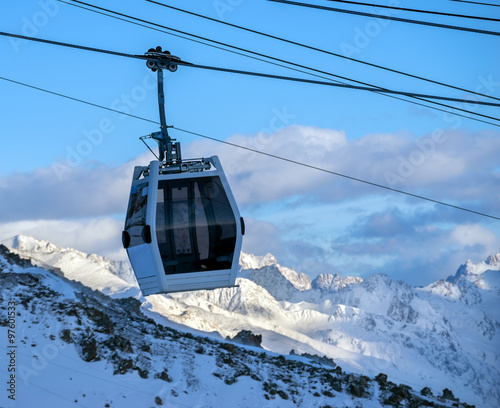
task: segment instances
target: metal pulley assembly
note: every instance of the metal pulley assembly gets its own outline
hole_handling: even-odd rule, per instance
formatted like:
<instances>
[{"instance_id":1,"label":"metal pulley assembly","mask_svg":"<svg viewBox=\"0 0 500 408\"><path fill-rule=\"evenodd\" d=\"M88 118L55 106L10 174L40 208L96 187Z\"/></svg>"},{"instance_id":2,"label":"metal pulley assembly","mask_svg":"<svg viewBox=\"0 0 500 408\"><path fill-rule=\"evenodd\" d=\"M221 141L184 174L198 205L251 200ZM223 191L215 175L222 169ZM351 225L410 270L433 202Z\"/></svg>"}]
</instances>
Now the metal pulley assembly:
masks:
<instances>
[{"instance_id":1,"label":"metal pulley assembly","mask_svg":"<svg viewBox=\"0 0 500 408\"><path fill-rule=\"evenodd\" d=\"M155 48L150 48L144 55L152 58L147 60L146 64L148 68L152 69L153 72L156 72L159 68L160 70L167 69L174 73L178 68L177 62L182 60L178 57L174 56L168 51L162 51L162 47L158 46Z\"/></svg>"}]
</instances>

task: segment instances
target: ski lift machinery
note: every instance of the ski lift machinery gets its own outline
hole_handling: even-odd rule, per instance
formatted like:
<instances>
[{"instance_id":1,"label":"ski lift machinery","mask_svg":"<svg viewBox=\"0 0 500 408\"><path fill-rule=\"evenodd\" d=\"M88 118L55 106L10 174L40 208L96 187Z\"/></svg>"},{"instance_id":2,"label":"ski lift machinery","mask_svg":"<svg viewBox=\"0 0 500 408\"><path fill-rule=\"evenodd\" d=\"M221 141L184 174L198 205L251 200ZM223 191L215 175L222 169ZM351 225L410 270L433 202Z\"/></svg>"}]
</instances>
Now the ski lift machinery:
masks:
<instances>
[{"instance_id":1,"label":"ski lift machinery","mask_svg":"<svg viewBox=\"0 0 500 408\"><path fill-rule=\"evenodd\" d=\"M163 85L163 70L176 71L179 59L158 47L145 53L147 67L157 72L160 121L160 131L149 135L158 142L159 150L158 160L151 161L149 166L136 166L134 170L129 201L122 240L141 290L144 295L235 286L244 229L244 223L218 157L182 160L180 143L169 137L165 116Z\"/></svg>"}]
</instances>

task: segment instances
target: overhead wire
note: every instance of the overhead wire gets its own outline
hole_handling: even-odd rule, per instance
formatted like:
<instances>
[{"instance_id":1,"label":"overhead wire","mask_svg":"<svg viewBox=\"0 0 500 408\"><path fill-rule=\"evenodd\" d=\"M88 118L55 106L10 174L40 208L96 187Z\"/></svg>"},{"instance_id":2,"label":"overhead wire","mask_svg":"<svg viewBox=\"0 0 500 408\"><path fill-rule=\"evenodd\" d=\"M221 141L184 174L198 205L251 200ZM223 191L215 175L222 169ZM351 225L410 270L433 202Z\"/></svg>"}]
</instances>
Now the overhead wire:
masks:
<instances>
[{"instance_id":1,"label":"overhead wire","mask_svg":"<svg viewBox=\"0 0 500 408\"><path fill-rule=\"evenodd\" d=\"M221 143L234 147L242 149L297 165L319 171L376 187L415 198L456 209L493 219L500 220L500 217L495 216L448 203L438 200L386 186L381 184L350 176L342 173L336 172L292 159L233 143L174 126L171 127L178 131ZM135 116L128 113L119 111L105 107L105 106L75 98L38 87L36 87L17 81L11 80L0 76L1 79L20 85L26 86L33 89L74 101L86 104L91 106L100 108L117 113L157 124L159 125L159 122Z\"/></svg>"},{"instance_id":2,"label":"overhead wire","mask_svg":"<svg viewBox=\"0 0 500 408\"><path fill-rule=\"evenodd\" d=\"M435 99L456 102L483 105L496 107L500 107L500 103L483 101L479 101L436 95L422 94L418 93L403 91L392 90L370 86L361 86L335 82L314 80L310 79L294 77L249 71L191 63L179 60L174 63L183 66L208 70L245 75L296 82L326 86L336 87L373 92L409 96L414 97ZM49 40L9 33L0 32L0 35L22 39L26 39L60 46L67 46L88 51L97 52L125 57L146 60L150 58L145 55L136 55L100 49L92 47L82 46L57 41ZM500 120L491 116L490 119Z\"/></svg>"},{"instance_id":3,"label":"overhead wire","mask_svg":"<svg viewBox=\"0 0 500 408\"><path fill-rule=\"evenodd\" d=\"M71 3L63 0L58 1L115 19L162 32L191 41L199 43L215 48L220 49L239 55L242 55L257 60L314 76L324 78L323 76L292 67L283 65L276 62L265 60L255 56L257 55L288 63L289 62L275 58L239 47L234 46L192 34L169 27L110 10L77 0L72 0ZM489 124L492 123L486 121L454 112L453 113L444 109L438 108L414 101L405 99L394 95L382 94L391 98L405 101L414 104L447 113L451 113L469 119ZM486 115L477 113L466 109L448 105L435 101L431 101L420 98L412 97L416 99L447 108L481 117L498 121L499 119ZM207 44L200 40L208 41L216 44ZM195 38L182 37L179 33ZM176 33L171 33L162 29L174 31ZM246 55L241 51L249 53L254 55ZM337 76L330 73L325 73L331 76ZM105 11L113 14L107 14L101 11ZM232 49L226 49L221 46L225 46ZM82 4L86 6L91 8L82 7ZM150 24L145 26L143 23ZM125 17L131 20L124 19Z\"/></svg>"},{"instance_id":4,"label":"overhead wire","mask_svg":"<svg viewBox=\"0 0 500 408\"><path fill-rule=\"evenodd\" d=\"M29 36L11 33L3 32L0 31L0 35L3 36L25 40L43 43L71 48L88 51L95 52L117 56L132 58L139 58L139 56L132 54L114 51L107 50L105 49L86 46L52 40Z\"/></svg>"},{"instance_id":5,"label":"overhead wire","mask_svg":"<svg viewBox=\"0 0 500 408\"><path fill-rule=\"evenodd\" d=\"M339 3L358 5L368 6L381 8L402 11L407 11L427 14L436 15L441 15L453 17L473 19L484 20L489 21L500 22L500 19L490 17L476 16L457 14L446 12L441 12L428 10L414 9L393 6L368 3L346 0L327 0L327 1Z\"/></svg>"},{"instance_id":6,"label":"overhead wire","mask_svg":"<svg viewBox=\"0 0 500 408\"><path fill-rule=\"evenodd\" d=\"M63 0L59 0L60 2L89 11L133 24L162 32L219 49L275 65L310 75L324 78L323 76L309 72L304 71L293 67L287 66L271 61L264 60L255 56L257 55L297 66L301 66L300 65L289 62L242 48L220 42L162 25L114 11L76 0L71 0L71 3ZM393 95L383 94L385 96L404 101L417 105L462 117L496 126L496 125L486 121L432 106L398 97ZM466 109L416 97L413 98L457 111L463 112L488 119L499 121L499 119L491 116L477 113ZM156 28L159 27L196 38L196 39L184 37L180 35ZM219 45L203 43L201 39L214 43ZM247 55L240 52L241 51L250 53L254 55ZM107 14L98 10L102 10L113 14ZM222 45L233 49L226 49L221 47ZM326 72L327 75L333 76L337 75ZM305 67L307 69L322 72L311 68ZM346 79L353 82L359 82L348 78ZM82 4L86 6L91 8L82 7ZM150 25L142 24L143 22ZM124 19L125 17L131 20Z\"/></svg>"},{"instance_id":7,"label":"overhead wire","mask_svg":"<svg viewBox=\"0 0 500 408\"><path fill-rule=\"evenodd\" d=\"M320 75L315 74L302 70L304 69L339 78L349 81L361 83L365 85L371 85L363 82L353 80L342 76L315 69L271 56L219 41L214 40L170 27L128 15L108 9L97 6L77 0L70 0L71 2L60 0L60 2L90 11L95 12L108 17L114 18L118 16L127 18L131 20L120 18L118 19L124 21L134 24L138 21L156 27L158 27L195 38L199 41L200 40L207 41L219 45L216 48L240 55L244 55L250 58L265 62L290 69L310 75L325 78ZM292 65L302 69L299 69L282 65L282 63ZM265 58L281 63L280 64L262 59ZM81 5L84 5L91 8L82 7ZM241 53L247 53L253 55L246 55ZM106 14L101 11L104 11L111 14ZM143 23L139 25L144 27ZM223 47L227 47L229 49L221 48ZM206 45L206 43L201 43Z\"/></svg>"},{"instance_id":8,"label":"overhead wire","mask_svg":"<svg viewBox=\"0 0 500 408\"><path fill-rule=\"evenodd\" d=\"M23 86L37 90L57 96L78 102L84 103L93 106L110 111L115 113L124 114L123 112L115 109L110 108L100 105L85 101L81 99L72 97L56 92L48 90L21 82L0 76L0 79L6 81L19 85ZM126 115L137 119L157 124L157 122L152 120L147 119L142 117L126 113Z\"/></svg>"},{"instance_id":9,"label":"overhead wire","mask_svg":"<svg viewBox=\"0 0 500 408\"><path fill-rule=\"evenodd\" d=\"M101 11L95 9L89 8L63 0L57 0L60 2L75 7L111 18L132 24L142 27L160 32L179 38L183 39L217 49L233 53L239 55L265 62L271 63L269 61L255 57L250 56L243 53L232 50L216 45L201 41L201 40L188 37L190 33L184 33L186 35L177 34L174 32L165 31L168 30L175 30L169 27L157 25L164 28L162 29L154 26L155 24L144 20L136 19L145 23L140 23L136 21L128 20L125 18L110 14L107 14ZM132 19L134 17L126 15L109 10L108 12L113 13L120 14L125 17ZM98 6L89 5L89 7L96 7ZM182 31L177 30L175 31L182 33ZM278 64L274 65L283 66Z\"/></svg>"},{"instance_id":10,"label":"overhead wire","mask_svg":"<svg viewBox=\"0 0 500 408\"><path fill-rule=\"evenodd\" d=\"M85 371L75 367L75 365L69 366L57 363L53 360L48 363L52 366L57 366L67 371L71 371L75 374L90 377L94 379L114 385L115 387L122 388L128 392L124 394L139 393L142 395L147 394L153 397L156 395L145 388L136 386L129 384L125 384L120 380L114 381L103 376L103 372L91 366L86 367ZM88 408L88 405L82 405L81 401L70 400L60 394L43 387L32 382L30 382L30 386L33 386L71 403L71 404L67 406L76 407ZM65 356L66 360L71 360L74 362L79 363L82 361L69 356ZM30 358L33 356L19 351L19 355ZM185 407L188 405L179 404ZM175 405L179 405L177 401Z\"/></svg>"},{"instance_id":11,"label":"overhead wire","mask_svg":"<svg viewBox=\"0 0 500 408\"><path fill-rule=\"evenodd\" d=\"M370 91L378 93L398 94L407 96L412 95L415 97L423 95L420 94L413 94L406 92L400 91L382 90L378 88L363 87L348 84L318 81L300 78L288 77L281 75L276 75L217 67L197 64L193 64L182 61L175 61L180 65L191 67L224 72L262 77L315 84L329 86L334 86L353 89ZM65 46L83 50L131 58L144 59L149 58L144 55L137 55L120 52L105 50L98 48L77 45L63 42L32 37L16 34L0 32L0 35L10 37L61 46ZM473 101L462 99L436 96L436 99L452 100L456 102L481 104L495 106L500 105L490 102ZM494 117L473 112L466 111L486 118L500 121L500 119ZM465 117L495 126L499 125L475 118ZM463 110L464 109L456 108L455 109ZM439 104L439 102L433 102Z\"/></svg>"},{"instance_id":12,"label":"overhead wire","mask_svg":"<svg viewBox=\"0 0 500 408\"><path fill-rule=\"evenodd\" d=\"M213 40L206 37L200 36L152 22L142 19L97 6L77 0L69 0L72 2L68 2L60 0L61 2L77 6L76 3L99 10L103 11L145 23L187 35L223 46L269 59L297 67L303 69L316 72L323 75L327 75L368 86L377 87L373 85L365 82L355 80L342 76L321 70L316 69L300 64L295 63L268 55L232 45L222 42ZM317 76L317 75L302 71L292 67L291 69L304 73ZM376 88L385 89L380 87ZM91 11L93 10L87 9L85 9Z\"/></svg>"},{"instance_id":13,"label":"overhead wire","mask_svg":"<svg viewBox=\"0 0 500 408\"><path fill-rule=\"evenodd\" d=\"M54 396L69 403L66 406L86 408L90 408L88 405L84 405L76 400L75 399L71 400L68 398L51 390L34 383L33 380L29 382L30 387L34 387L38 389ZM3 369L0 369L0 372L4 373L7 379L10 374ZM15 354L21 355L27 357L32 357L24 353L18 352ZM37 401L39 401L39 395L37 395ZM19 402L16 402L15 406L18 406ZM22 400L21 398L18 399Z\"/></svg>"},{"instance_id":14,"label":"overhead wire","mask_svg":"<svg viewBox=\"0 0 500 408\"><path fill-rule=\"evenodd\" d=\"M481 5L489 6L500 7L500 4L493 4L489 3L479 2L464 0L450 0L452 1L465 3Z\"/></svg>"},{"instance_id":15,"label":"overhead wire","mask_svg":"<svg viewBox=\"0 0 500 408\"><path fill-rule=\"evenodd\" d=\"M442 100L455 102L476 104L496 107L500 107L500 103L480 101L473 101L465 99L417 93L402 91L391 90L384 88L375 88L372 86L359 86L355 85L314 80L271 74L219 67L197 64L189 64L188 67L201 68L203 69L231 73L246 75L276 79L313 84L351 89L368 91L372 92L381 93L393 94L413 97Z\"/></svg>"},{"instance_id":16,"label":"overhead wire","mask_svg":"<svg viewBox=\"0 0 500 408\"><path fill-rule=\"evenodd\" d=\"M246 150L291 163L319 171L345 178L394 192L438 204L483 216L494 219L500 220L500 217L490 215L447 203L442 201L411 193L376 183L343 174L295 160L265 152L245 146L243 146L204 135L199 133L193 132L173 126L173 128L185 133L201 137Z\"/></svg>"},{"instance_id":17,"label":"overhead wire","mask_svg":"<svg viewBox=\"0 0 500 408\"><path fill-rule=\"evenodd\" d=\"M76 374L84 376L91 377L94 379L111 384L118 388L122 387L126 389L127 393L139 393L143 395L148 394L154 398L155 394L148 391L144 387L140 387L134 386L130 384L125 384L119 380L115 381L109 379L104 376L102 371L91 366L87 367L85 371L79 369L74 366L67 366L62 364L56 363L54 360L50 361L50 365L56 366L68 371L70 370ZM71 360L74 362L78 363L81 361L69 356L65 356L65 360ZM20 356L21 355L25 357L32 357L27 354L20 352ZM35 385L34 383L29 385ZM73 403L75 401L69 401Z\"/></svg>"},{"instance_id":18,"label":"overhead wire","mask_svg":"<svg viewBox=\"0 0 500 408\"><path fill-rule=\"evenodd\" d=\"M145 27L172 35L178 37L192 41L240 55L296 71L305 73L314 76L324 78L323 76L292 67L283 65L272 61L268 61L257 57L255 55L261 56L286 63L297 65L289 62L268 56L238 47L223 43L175 29L166 26L140 19L87 3L75 0L70 3L63 0L59 0L60 2L109 17L140 26ZM440 106L493 120L499 120L490 116L481 114L461 108L448 105L434 101L431 101L416 97L413 98ZM444 112L451 113L449 111L402 98L392 95L384 94L385 96ZM454 112L453 114L474 120L490 124L489 122ZM188 38L181 35L168 32L156 27L159 27L196 38L197 39ZM219 45L203 43L200 39L214 43ZM364 84L364 83L347 78L347 80ZM226 49L219 46L222 45L233 49ZM239 51L243 51L254 55L247 55ZM103 10L112 14L107 14L98 10ZM327 73L327 75L336 76L335 74ZM121 17L125 17L131 19L130 21ZM141 24L143 23L150 24L152 26ZM323 73L324 71L315 70ZM138 20L142 23L137 23Z\"/></svg>"},{"instance_id":19,"label":"overhead wire","mask_svg":"<svg viewBox=\"0 0 500 408\"><path fill-rule=\"evenodd\" d=\"M402 22L420 25L430 26L438 28L442 28L489 35L500 36L500 32L472 28L452 25L443 24L397 17L378 14L369 13L358 11L342 9L319 5L287 0L267 0L267 1L284 4L317 9L342 13L357 15Z\"/></svg>"},{"instance_id":20,"label":"overhead wire","mask_svg":"<svg viewBox=\"0 0 500 408\"><path fill-rule=\"evenodd\" d=\"M147 2L158 5L184 13L215 22L231 27L236 28L259 35L315 51L334 56L381 69L417 79L436 84L476 95L498 100L500 99L495 97L474 91L472 91L459 87L430 79L408 73L402 71L389 68L376 64L364 61L344 55L287 39L245 27L220 20L197 13L166 4L153 0L146 0Z\"/></svg>"}]
</instances>

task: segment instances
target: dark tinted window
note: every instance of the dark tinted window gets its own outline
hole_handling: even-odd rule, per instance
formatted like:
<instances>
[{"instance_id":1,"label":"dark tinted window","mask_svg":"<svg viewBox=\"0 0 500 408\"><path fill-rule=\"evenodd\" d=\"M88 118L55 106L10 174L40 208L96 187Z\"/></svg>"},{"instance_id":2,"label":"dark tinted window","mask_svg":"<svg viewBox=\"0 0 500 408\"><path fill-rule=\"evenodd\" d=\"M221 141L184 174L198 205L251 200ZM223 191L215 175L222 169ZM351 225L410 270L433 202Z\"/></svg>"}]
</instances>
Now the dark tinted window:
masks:
<instances>
[{"instance_id":1,"label":"dark tinted window","mask_svg":"<svg viewBox=\"0 0 500 408\"><path fill-rule=\"evenodd\" d=\"M219 177L203 177L191 179L159 182L158 190L156 231L159 248L166 274L206 271L225 269L231 269L236 240L236 223L230 204Z\"/></svg>"},{"instance_id":2,"label":"dark tinted window","mask_svg":"<svg viewBox=\"0 0 500 408\"><path fill-rule=\"evenodd\" d=\"M147 183L146 183L135 186L132 187L126 219L125 228L130 237L130 245L131 247L144 244L143 230L146 223L147 195Z\"/></svg>"}]
</instances>

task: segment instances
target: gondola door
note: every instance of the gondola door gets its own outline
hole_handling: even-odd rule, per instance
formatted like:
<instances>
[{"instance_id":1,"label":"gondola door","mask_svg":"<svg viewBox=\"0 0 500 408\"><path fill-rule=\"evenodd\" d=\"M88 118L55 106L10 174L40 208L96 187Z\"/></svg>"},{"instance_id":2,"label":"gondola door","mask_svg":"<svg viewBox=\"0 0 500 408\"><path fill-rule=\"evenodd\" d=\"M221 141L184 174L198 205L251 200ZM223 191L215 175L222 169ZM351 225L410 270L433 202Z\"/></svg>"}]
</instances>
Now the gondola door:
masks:
<instances>
[{"instance_id":1,"label":"gondola door","mask_svg":"<svg viewBox=\"0 0 500 408\"><path fill-rule=\"evenodd\" d=\"M192 176L188 178L177 180L160 180L158 186L156 229L159 250L166 275L231 269L236 242L237 230L236 220L232 208L218 176Z\"/></svg>"}]
</instances>

